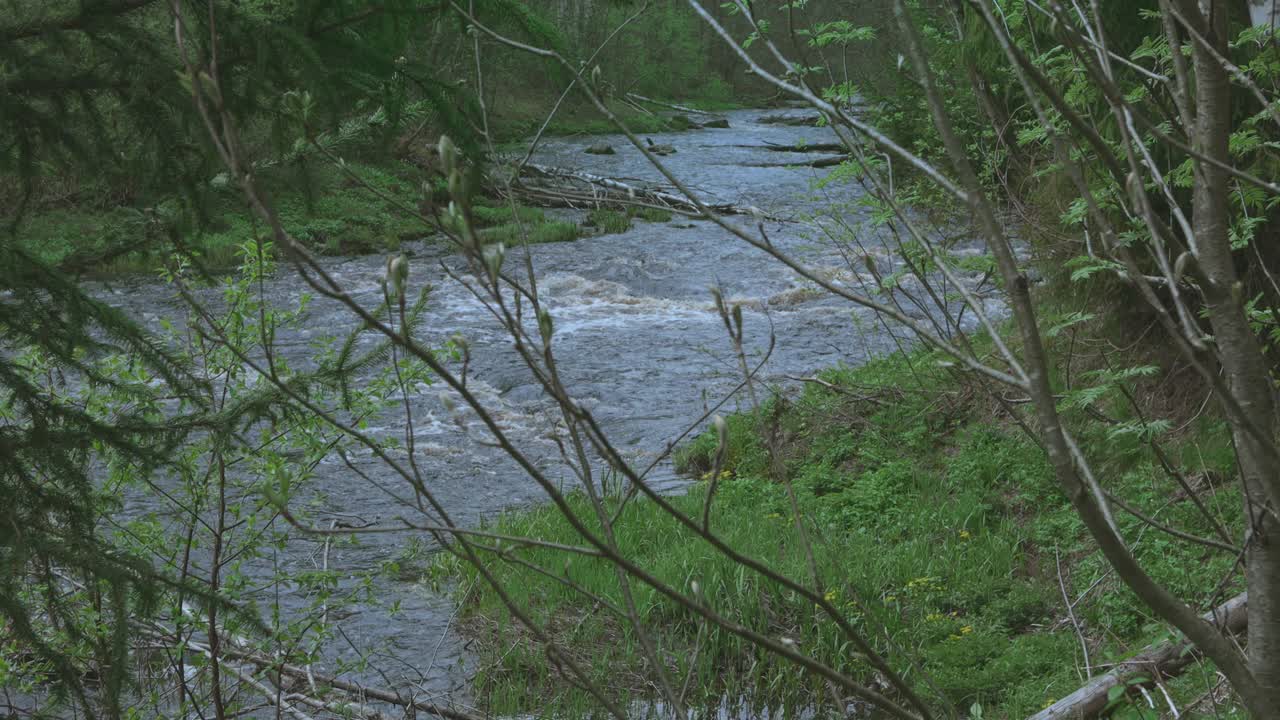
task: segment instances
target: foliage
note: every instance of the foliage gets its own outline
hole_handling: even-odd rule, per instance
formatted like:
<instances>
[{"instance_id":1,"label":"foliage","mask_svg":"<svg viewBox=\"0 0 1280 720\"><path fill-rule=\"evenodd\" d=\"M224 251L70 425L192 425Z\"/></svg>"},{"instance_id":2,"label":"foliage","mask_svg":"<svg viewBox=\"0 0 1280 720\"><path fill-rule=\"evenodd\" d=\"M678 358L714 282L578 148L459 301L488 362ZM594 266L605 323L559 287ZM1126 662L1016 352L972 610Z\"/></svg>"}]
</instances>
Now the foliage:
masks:
<instances>
[{"instance_id":1,"label":"foliage","mask_svg":"<svg viewBox=\"0 0 1280 720\"><path fill-rule=\"evenodd\" d=\"M909 674L908 654L917 655L939 690L960 708L979 703L987 717L1024 717L1080 685L1069 658L1079 656L1079 643L1064 610L1055 556L1059 557L1071 597L1093 590L1077 608L1098 656L1121 657L1162 632L1140 602L1112 578L1071 506L1061 495L1039 447L1012 425L994 423L980 395L935 364L936 356L920 352L822 372L835 391L810 385L796 401L775 398L758 412L728 416L729 442L712 514L712 526L726 543L802 582L809 574L785 487L770 472L765 448L771 422L780 424L785 468L814 542L815 558L830 597ZM720 612L759 631L792 638L808 653L855 677L867 672L834 626L787 592L724 558L650 502L633 499L614 528L622 553L666 583L694 590ZM607 600L621 604L616 576L606 562L529 548L518 557L550 570L551 578L496 557L487 565L521 606L549 625L556 639L584 658L601 684L624 698L644 698L649 677L639 668L639 643L621 619L554 579L560 576ZM725 631L701 623L653 590L636 588L641 617L680 678L691 677L695 704L739 697L751 707L793 708L826 702L822 684ZM530 639L512 639L513 621L491 592L474 590L466 599L467 631L478 641L483 659L479 687L496 712L571 712L593 706L588 697L560 690L561 676ZM1214 584L1234 560L1222 552L1205 558L1202 549L1152 537L1139 546L1142 560L1184 592ZM556 509L537 508L509 513L491 525L496 532L573 545L582 541ZM691 517L700 517L717 440L708 432L678 451L677 464L702 482L674 503ZM1131 469L1114 490L1137 491L1143 508L1156 513L1164 501L1147 490L1163 471L1151 460L1136 464L1126 456ZM1230 443L1220 426L1206 425L1184 442L1207 453ZM1222 488L1213 505L1238 528L1240 493ZM573 495L570 509L590 528L597 528L588 498ZM1188 678L1170 685L1176 699L1203 693L1202 680ZM473 577L475 569L444 560L434 575ZM1173 512L1200 532L1207 528L1184 501ZM1106 438L1098 437L1085 450L1113 456ZM1125 531L1143 535L1139 521L1124 516Z\"/></svg>"},{"instance_id":2,"label":"foliage","mask_svg":"<svg viewBox=\"0 0 1280 720\"><path fill-rule=\"evenodd\" d=\"M95 461L105 455L119 471L148 475L167 465L175 448L198 423L202 381L188 364L151 335L20 249L0 245L0 269L7 292L0 306L0 443L0 486L6 499L0 542L0 629L19 663L18 676L31 672L56 680L63 693L86 703L77 658L90 655L101 664L108 708L113 706L128 675L126 658L130 619L154 611L160 589L158 575L142 557L118 548L99 533L100 512L114 504L114 493L94 480ZM161 416L158 400L147 384L159 377L189 409L168 419ZM81 589L68 597L63 574ZM95 393L81 399L77 386L92 387ZM118 397L116 408L94 396Z\"/></svg>"},{"instance_id":3,"label":"foliage","mask_svg":"<svg viewBox=\"0 0 1280 720\"><path fill-rule=\"evenodd\" d=\"M0 489L6 499L0 542L0 643L5 687L45 687L79 714L122 716L121 701L137 668L130 641L160 615L180 626L195 607L233 627L261 628L262 618L235 605L247 583L230 568L223 577L194 578L177 554L210 547L195 529L217 501L209 470L248 455L237 443L268 419L293 430L294 448L318 439L282 397L261 392L234 352L212 351L193 335L173 329L158 335L92 295L69 272L163 266L188 289L207 265L241 264L251 280L266 274L271 258L239 202L220 189L227 184L190 97L192 77L174 76L180 62L169 3L154 1L32 3L9 0L0 29L0 166L5 236L0 241L0 444ZM283 102L289 91L305 83L317 115L332 127L333 148L385 143L413 101L427 100L438 123L462 127L467 106L456 90L431 79L428 65L401 59L410 38L431 16L417 0L382 2L372 14L364 3L319 1L207 3L181 17L191 49L205 49L215 24L221 99L249 131L258 171L278 181L291 229L331 250L380 248L404 226L349 195L314 196ZM244 351L296 317L255 306L247 280L226 280L223 324L194 316L188 326L230 334L227 344ZM154 518L123 519L123 498L134 491L187 499L176 524L188 523L188 536ZM244 487L221 515L245 529L234 552L248 558L278 536L259 527L261 506L245 499ZM286 481L284 449L265 443L254 456L254 477ZM290 375L301 386L336 388L341 372L324 365L317 373ZM369 168L356 169L375 185L389 190L399 180ZM232 403L214 386L237 391ZM345 249L335 233L356 244Z\"/></svg>"}]
</instances>

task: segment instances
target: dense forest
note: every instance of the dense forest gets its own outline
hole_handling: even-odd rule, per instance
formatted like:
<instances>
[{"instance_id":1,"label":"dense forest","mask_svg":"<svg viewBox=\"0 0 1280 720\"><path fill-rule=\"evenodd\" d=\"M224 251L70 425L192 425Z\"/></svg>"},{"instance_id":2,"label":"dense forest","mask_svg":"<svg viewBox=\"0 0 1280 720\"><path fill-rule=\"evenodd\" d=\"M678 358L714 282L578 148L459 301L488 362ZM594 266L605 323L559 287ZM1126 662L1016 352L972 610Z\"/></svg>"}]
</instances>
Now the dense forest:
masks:
<instances>
[{"instance_id":1,"label":"dense forest","mask_svg":"<svg viewBox=\"0 0 1280 720\"><path fill-rule=\"evenodd\" d=\"M727 0L0 0L0 710L6 717L367 718L617 717L890 718L1280 717L1280 249L1280 153L1280 6L1272 0Z\"/></svg>"}]
</instances>

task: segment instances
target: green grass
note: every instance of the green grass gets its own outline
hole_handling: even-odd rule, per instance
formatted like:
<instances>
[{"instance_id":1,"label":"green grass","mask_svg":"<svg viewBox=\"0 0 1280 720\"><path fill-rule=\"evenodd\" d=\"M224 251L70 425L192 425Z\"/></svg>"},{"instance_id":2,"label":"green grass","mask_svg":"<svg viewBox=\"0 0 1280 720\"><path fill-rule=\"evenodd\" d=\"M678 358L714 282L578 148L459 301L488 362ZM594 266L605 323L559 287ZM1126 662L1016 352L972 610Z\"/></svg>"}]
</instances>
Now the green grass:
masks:
<instances>
[{"instance_id":1,"label":"green grass","mask_svg":"<svg viewBox=\"0 0 1280 720\"><path fill-rule=\"evenodd\" d=\"M516 93L507 96L502 103L492 108L491 118L495 139L502 142L524 140L537 131L545 120L551 104L544 96L526 96ZM546 135L555 136L610 134L618 132L616 126L585 100L575 95L559 109L546 130ZM635 133L657 133L669 128L667 122L660 116L639 112L627 104L612 99L607 106Z\"/></svg>"},{"instance_id":2,"label":"green grass","mask_svg":"<svg viewBox=\"0 0 1280 720\"><path fill-rule=\"evenodd\" d=\"M625 232L629 230L633 219L639 219L649 222L670 222L674 216L671 212L660 208L631 206L621 210L606 208L597 208L589 212L584 226L596 228L600 234L616 234Z\"/></svg>"},{"instance_id":3,"label":"green grass","mask_svg":"<svg viewBox=\"0 0 1280 720\"><path fill-rule=\"evenodd\" d=\"M774 398L761 413L730 416L727 458L712 513L712 526L728 544L803 583L809 575L784 486L770 477L766 437L779 438L780 456L813 532L815 559L832 599L910 678L919 679L906 658L918 658L944 696L965 710L979 702L986 717L1023 717L1081 686L1079 642L1064 613L1055 555L1060 557L1073 598L1104 578L1075 611L1089 630L1095 664L1122 659L1165 631L1113 576L1056 485L1038 445L997 417L991 402L935 363L937 358L920 353L822 373L841 393L810 385L793 403ZM708 602L725 615L762 633L798 639L799 647L856 678L869 676L834 625L788 591L733 564L649 501L632 501L615 529L622 552L667 584L686 591L697 580ZM636 603L680 685L690 676L694 704L713 704L726 695L795 709L823 701L824 687L724 631L710 628L653 589L636 583ZM488 566L514 597L621 700L652 696L652 680L629 624L562 585L522 567L494 560ZM593 707L589 697L569 684L480 582L466 598L466 627L481 655L477 694L497 713L575 714ZM1168 505L1168 485L1153 462L1132 445L1089 432L1081 438L1111 487L1163 519L1195 532L1209 532L1188 501ZM1186 598L1199 598L1229 571L1231 557L1169 540L1124 514L1117 519L1153 575ZM526 548L518 555L621 606L621 593L612 567L594 559ZM554 508L542 507L506 514L492 524L498 532L578 545L584 542ZM1229 439L1220 425L1204 420L1176 440L1184 456L1202 458L1210 472L1230 471ZM682 469L706 477L716 442L704 434L678 453ZM1240 494L1229 482L1205 499L1214 511L1238 531ZM1179 703L1203 693L1213 673L1205 666L1171 684ZM700 517L706 494L706 481L672 502L690 517ZM570 494L571 509L592 530L599 526L585 497ZM476 580L476 570L445 561L434 572L460 575L466 588Z\"/></svg>"},{"instance_id":4,"label":"green grass","mask_svg":"<svg viewBox=\"0 0 1280 720\"><path fill-rule=\"evenodd\" d=\"M526 242L533 244L571 241L579 238L580 230L576 223L548 218L542 210L522 205L513 206L505 201L478 197L470 212L482 238L488 241L516 245ZM459 228L449 227L454 232L458 232Z\"/></svg>"},{"instance_id":5,"label":"green grass","mask_svg":"<svg viewBox=\"0 0 1280 720\"><path fill-rule=\"evenodd\" d=\"M532 225L524 225L509 223L481 230L480 235L490 242L501 242L509 246L519 245L524 243L535 244L572 241L579 237L580 230L577 224L569 221L555 220L546 220Z\"/></svg>"},{"instance_id":6,"label":"green grass","mask_svg":"<svg viewBox=\"0 0 1280 720\"><path fill-rule=\"evenodd\" d=\"M637 218L649 222L656 222L661 223L670 222L673 218L673 214L671 211L655 207L640 207L632 206L627 208L627 215L632 218Z\"/></svg>"},{"instance_id":7,"label":"green grass","mask_svg":"<svg viewBox=\"0 0 1280 720\"><path fill-rule=\"evenodd\" d=\"M546 221L545 214L539 209L518 204L513 207L510 203L497 200L491 201L487 199L481 198L472 206L472 215L476 223L481 227L488 227L519 222L531 225L542 223Z\"/></svg>"},{"instance_id":8,"label":"green grass","mask_svg":"<svg viewBox=\"0 0 1280 720\"><path fill-rule=\"evenodd\" d=\"M503 102L492 107L490 119L496 141L507 142L524 140L537 131L545 120L551 102L545 97L515 91L504 95ZM561 107L545 132L552 136L615 134L618 130L616 126L585 100L575 94ZM648 107L654 114L639 112L628 104L612 99L607 102L609 109L634 132L641 134L688 129L677 121L673 123L666 115L667 111L659 107ZM713 97L697 98L678 97L669 101L708 112L720 112L744 107L743 101Z\"/></svg>"},{"instance_id":9,"label":"green grass","mask_svg":"<svg viewBox=\"0 0 1280 720\"><path fill-rule=\"evenodd\" d=\"M205 223L191 223L188 211L173 199L150 209L119 207L100 209L78 207L58 208L28 215L17 233L20 242L39 257L55 265L88 264L91 272L102 274L149 271L162 265L174 248L156 220L171 222L178 232L178 241L214 270L238 264L237 248L250 239L268 234L264 225L250 217L237 187L225 186L209 190L204 200ZM361 254L396 249L402 241L424 237L433 231L396 205L416 206L418 182L409 168L353 163L346 165L355 176L391 199L385 200L372 193L355 180L328 166L311 171L308 175L279 171L262 173L260 183L271 198L286 230L317 252L331 254ZM109 262L92 260L110 254Z\"/></svg>"},{"instance_id":10,"label":"green grass","mask_svg":"<svg viewBox=\"0 0 1280 720\"><path fill-rule=\"evenodd\" d=\"M616 210L601 208L597 208L589 212L586 224L597 227L604 234L615 234L625 232L630 228L631 218L627 213Z\"/></svg>"},{"instance_id":11,"label":"green grass","mask_svg":"<svg viewBox=\"0 0 1280 720\"><path fill-rule=\"evenodd\" d=\"M256 235L266 235L263 227L250 219L238 188L228 185L205 192L202 223L189 222L190 210L175 200L167 200L151 208L72 205L42 209L25 216L16 236L25 248L46 261L99 275L154 271L166 263L174 247L157 219L185 218L176 224L182 246L193 251L210 269L226 269L239 263L238 248ZM395 250L405 240L425 237L434 231L395 207L397 202L412 208L418 203L419 173L411 168L384 160L350 161L347 168L396 202L379 199L331 166L312 167L305 173L278 169L262 172L257 179L274 203L287 230L318 252L328 254L363 254ZM521 222L527 229L529 243L574 241L581 233L572 222L547 220L540 211L521 207L518 223L508 207L476 205L476 222L493 239L511 243L521 240ZM493 109L494 136L501 141L524 139L540 126L548 107L545 97L520 98L517 94ZM617 132L608 120L577 98L563 107L547 131L555 136ZM664 118L638 112L616 100L609 105L636 133L651 133L669 129ZM671 214L658 209L638 209L621 216L665 223ZM723 108L734 104L714 99L678 100L696 107ZM616 218L610 218L611 227L621 227Z\"/></svg>"},{"instance_id":12,"label":"green grass","mask_svg":"<svg viewBox=\"0 0 1280 720\"><path fill-rule=\"evenodd\" d=\"M409 167L350 164L346 167L388 199L370 192L361 183L328 167L313 172L305 185L289 176L265 174L263 180L286 230L320 254L354 255L393 251L405 241L431 236L437 230L402 209L416 207L418 181ZM172 201L152 212L122 207L107 209L65 208L30 214L17 234L25 247L53 265L87 265L91 273L103 275L152 271L164 264L174 247L156 223L147 221L158 216L179 217L186 212ZM204 226L178 222L179 241L212 269L226 269L239 263L238 249L256 235L266 237L266 227L246 213L236 188L213 190L207 199L208 219ZM472 216L485 238L510 244L571 241L580 236L576 223L550 219L540 209L477 197ZM142 249L112 255L109 261L94 260L131 243Z\"/></svg>"}]
</instances>

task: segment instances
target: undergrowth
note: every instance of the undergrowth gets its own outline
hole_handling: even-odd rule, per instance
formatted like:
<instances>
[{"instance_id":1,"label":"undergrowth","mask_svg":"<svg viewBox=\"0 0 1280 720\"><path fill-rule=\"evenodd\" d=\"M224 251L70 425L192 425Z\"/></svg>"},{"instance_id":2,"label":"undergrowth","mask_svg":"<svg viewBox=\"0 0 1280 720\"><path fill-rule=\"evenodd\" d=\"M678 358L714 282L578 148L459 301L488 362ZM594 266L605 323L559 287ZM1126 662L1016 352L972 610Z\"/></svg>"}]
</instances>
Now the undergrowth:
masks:
<instances>
[{"instance_id":1,"label":"undergrowth","mask_svg":"<svg viewBox=\"0 0 1280 720\"><path fill-rule=\"evenodd\" d=\"M163 265L176 244L195 255L208 269L219 270L236 266L242 244L269 231L249 213L236 186L216 181L206 188L195 210L189 198L170 197L150 204L118 205L94 202L71 202L39 209L23 216L16 235L27 250L49 263L96 276L151 271ZM331 166L264 170L256 179L272 199L286 230L320 254L352 255L394 251L404 242L434 235L438 230L404 211L418 206L422 173L408 164L371 156L362 161L348 161L345 166L358 180ZM511 244L572 241L582 234L576 223L547 217L541 210L520 206L514 214L502 201L479 201L474 210L475 221L487 239ZM494 132L497 139L522 139L540 127L546 108L544 98L523 102L517 97L495 109ZM547 132L564 135L616 132L616 128L593 109L572 102L560 110ZM657 208L636 208L626 212L600 211L605 232L624 232L631 218L660 222L670 221L670 212ZM617 104L620 115L635 132L656 132L667 128L667 120ZM698 106L718 103L689 101Z\"/></svg>"},{"instance_id":2,"label":"undergrowth","mask_svg":"<svg viewBox=\"0 0 1280 720\"><path fill-rule=\"evenodd\" d=\"M93 272L104 274L150 270L162 264L174 244L154 236L167 234L166 226L172 228L177 242L214 270L237 265L239 248L247 241L268 235L270 231L247 210L237 188L227 183L215 183L201 200L200 219L176 198L146 208L120 207L101 209L73 206L34 213L24 218L18 236L27 249L54 265L90 264ZM396 249L403 241L425 237L434 231L396 206L416 206L418 183L409 169L388 165L369 165L351 162L346 167L358 180L328 166L301 172L264 172L259 180L270 195L286 231L321 254L362 254ZM368 191L361 183L366 183L390 200ZM108 259L93 262L95 256Z\"/></svg>"},{"instance_id":3,"label":"undergrowth","mask_svg":"<svg viewBox=\"0 0 1280 720\"><path fill-rule=\"evenodd\" d=\"M199 258L209 269L220 270L238 265L240 248L255 237L266 237L270 231L247 211L232 187L212 190L203 224L191 221L188 211L173 200L151 208L116 207L104 209L69 207L34 213L24 219L18 236L27 249L52 264L67 267L87 266L93 274L107 275L149 271L161 266L174 246L163 228L169 223L176 234L176 243ZM265 179L285 230L319 254L354 255L394 251L403 243L436 235L440 229L405 211L418 205L418 182L408 167L349 163L345 166L359 181L328 167L311 172L304 182L282 177ZM521 205L514 208L502 201L478 198L472 216L484 238L509 244L569 241L580 237L577 223L547 217L541 210Z\"/></svg>"},{"instance_id":4,"label":"undergrowth","mask_svg":"<svg viewBox=\"0 0 1280 720\"><path fill-rule=\"evenodd\" d=\"M760 411L728 417L729 441L710 522L724 542L805 584L810 574L778 467L790 481L813 540L814 558L829 598L918 688L928 687L922 670L946 700L985 717L1025 717L1084 684L1081 642L1065 611L1064 592L1072 598L1095 668L1103 668L1169 633L1113 575L1060 490L1037 443L1001 416L993 400L927 353L917 352L821 373L828 387L810 383L795 397L774 396ZM706 602L729 619L769 636L793 639L799 649L854 677L874 682L874 674L832 623L790 592L725 559L652 502L641 499L628 503L614 530L622 553L666 584L688 592L696 581ZM689 687L694 706L717 707L725 698L794 711L825 703L826 687L726 631L706 624L648 586L633 584L640 615L678 687ZM433 568L432 577L462 576L465 626L481 655L476 690L491 712L551 715L585 713L598 705L566 678L470 568L446 559ZM621 702L654 698L655 681L628 621L553 579L491 555L488 566L517 604L548 629L557 642ZM1082 433L1081 441L1113 491L1128 498L1148 514L1194 532L1212 532L1188 500L1171 495L1168 481L1140 444L1101 430ZM1229 554L1175 541L1123 514L1116 519L1150 573L1192 603L1208 604L1210 590L1232 572ZM1233 471L1229 440L1221 424L1204 416L1191 420L1170 445L1199 478L1202 499L1232 532L1239 532L1240 495L1234 484L1217 482ZM622 597L614 569L599 559L541 549L507 547L507 555L531 562L621 608ZM496 532L576 545L585 543L557 510L548 506L511 512L491 523ZM690 518L701 519L716 440L706 433L679 451L678 465L702 481L671 502ZM1180 708L1217 683L1211 664L1202 664L1168 685ZM588 528L600 528L588 498L570 493L568 505ZM1123 400L1099 390L1092 408L1123 417ZM1136 712L1126 697L1117 699L1119 714Z\"/></svg>"},{"instance_id":5,"label":"undergrowth","mask_svg":"<svg viewBox=\"0 0 1280 720\"><path fill-rule=\"evenodd\" d=\"M548 114L548 102L546 96L515 92L505 96L502 102L491 109L495 141L506 142L525 139L540 129ZM618 128L594 106L575 96L558 110L545 130L545 135L556 136L618 134ZM641 112L629 104L614 99L605 101L610 109L633 133L643 134L685 129L667 113ZM699 98L680 97L672 101L694 108L714 112L744 107L744 101L750 104L749 97L737 101L707 97ZM655 106L654 111L663 110Z\"/></svg>"}]
</instances>

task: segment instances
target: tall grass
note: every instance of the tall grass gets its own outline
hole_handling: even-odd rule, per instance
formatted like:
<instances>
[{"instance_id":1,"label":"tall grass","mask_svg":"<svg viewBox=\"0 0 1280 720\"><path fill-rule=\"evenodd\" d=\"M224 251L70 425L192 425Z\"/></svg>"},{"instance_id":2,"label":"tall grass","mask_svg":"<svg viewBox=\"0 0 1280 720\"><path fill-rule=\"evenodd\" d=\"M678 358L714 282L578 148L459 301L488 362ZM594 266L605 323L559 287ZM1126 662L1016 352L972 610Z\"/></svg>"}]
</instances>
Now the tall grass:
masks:
<instances>
[{"instance_id":1,"label":"tall grass","mask_svg":"<svg viewBox=\"0 0 1280 720\"><path fill-rule=\"evenodd\" d=\"M828 596L909 678L922 681L916 658L944 697L966 709L978 702L990 717L1023 717L1081 685L1079 640L1064 611L1060 581L1073 599L1097 585L1075 609L1094 647L1094 663L1118 659L1163 632L1129 592L1113 579L1057 486L1037 444L1015 427L997 420L991 402L920 353L823 373L837 391L811 385L794 401L775 398L758 413L731 417L728 453L711 514L712 526L725 542L804 584L810 575L784 485L770 474L766 438L780 438L779 451L814 539L815 560ZM834 625L788 591L729 561L649 501L629 503L614 530L622 553L666 583L687 590L696 582L705 600L728 618L770 636L791 638L802 650L853 676L871 679L871 673ZM640 585L635 602L678 684L690 683L693 703L713 707L726 697L795 710L824 703L825 687L728 632L708 625L652 589ZM493 559L489 566L515 598L622 701L652 696L653 674L645 669L637 639L626 621L564 585L517 565ZM494 712L554 715L592 707L584 691L571 689L538 646L522 633L493 594L479 589L467 596L466 625L482 654L478 691ZM1141 559L1164 581L1191 597L1228 574L1233 558L1174 542L1125 516L1118 518ZM1208 532L1187 502L1171 504L1151 488L1161 487L1159 468L1122 447L1111 450L1097 437L1088 450L1105 455L1107 467L1124 469L1108 480L1115 491L1137 498L1147 512ZM621 595L614 568L603 560L526 548L517 555L621 607ZM539 507L506 514L493 523L499 532L576 545L584 542L555 509ZM1225 432L1212 422L1201 422L1181 440L1208 462L1230 463ZM680 452L680 466L705 480L716 441L703 435ZM1213 509L1238 529L1240 497L1226 486L1210 498ZM1204 668L1172 684L1176 699L1201 694L1212 671ZM684 513L699 518L706 499L706 481L672 502ZM573 512L592 530L599 528L588 499L576 493L568 498ZM475 569L445 562L434 571L475 580Z\"/></svg>"}]
</instances>

